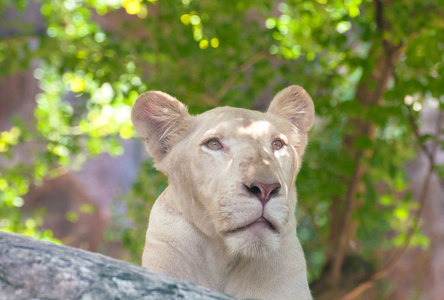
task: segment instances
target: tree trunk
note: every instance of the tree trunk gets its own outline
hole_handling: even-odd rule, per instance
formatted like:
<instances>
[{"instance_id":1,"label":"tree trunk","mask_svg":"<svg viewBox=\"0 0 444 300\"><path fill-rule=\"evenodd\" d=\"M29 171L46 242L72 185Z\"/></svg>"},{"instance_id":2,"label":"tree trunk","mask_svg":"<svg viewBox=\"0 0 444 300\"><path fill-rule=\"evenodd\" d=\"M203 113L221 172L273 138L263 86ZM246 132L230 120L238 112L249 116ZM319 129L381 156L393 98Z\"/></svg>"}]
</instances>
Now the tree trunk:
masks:
<instances>
[{"instance_id":1,"label":"tree trunk","mask_svg":"<svg viewBox=\"0 0 444 300\"><path fill-rule=\"evenodd\" d=\"M329 239L335 245L329 249L336 249L331 257L332 261L331 279L335 285L341 280L341 270L343 263L345 257L349 251L354 252L350 247L355 241L355 237L357 226L351 219L352 213L359 207L360 199L356 196L363 191L362 179L367 170L369 160L373 154L373 149L356 149L355 144L356 139L363 136L372 142L375 138L377 128L375 124L361 119L350 120L350 128L355 128L354 132L345 138L344 145L344 153L348 153L353 159L355 167L352 177L349 182L345 197L342 207L345 208L340 215L341 221L340 234L336 234ZM369 55L372 59L374 56L377 60L373 69L368 76L364 73L357 88L355 99L363 106L381 105L383 102L383 94L386 92L389 81L393 76L395 65L402 51L402 47L393 45L384 47L378 43L373 45L373 48ZM332 216L333 219L339 215Z\"/></svg>"},{"instance_id":2,"label":"tree trunk","mask_svg":"<svg viewBox=\"0 0 444 300\"><path fill-rule=\"evenodd\" d=\"M365 138L372 142L375 138L377 126L372 122L361 119L350 119L348 127L353 130L345 137L342 152L353 160L354 169L347 183L346 193L342 198L338 197L333 200L329 211L330 229L326 247L326 264L321 279L313 285L314 293L318 299L335 299L360 281L363 274L356 274L351 278L342 278L342 271L347 259L353 263L356 259L357 244L356 233L358 225L352 218L353 212L357 210L362 202L358 195L363 194L364 188L362 181L364 175L367 171L370 159L373 154L373 149L362 149L356 148L355 143L358 138ZM395 66L403 50L402 45L396 45L383 41L375 41L367 58L373 61L372 67L365 70L358 85L355 96L356 101L364 107L383 104L383 96L394 73ZM322 294L315 293L322 290Z\"/></svg>"},{"instance_id":3,"label":"tree trunk","mask_svg":"<svg viewBox=\"0 0 444 300\"><path fill-rule=\"evenodd\" d=\"M0 300L15 299L177 299L235 299L226 295L183 281L161 274L152 272L139 266L109 258L102 255L73 248L40 241L27 237L0 231Z\"/></svg>"}]
</instances>

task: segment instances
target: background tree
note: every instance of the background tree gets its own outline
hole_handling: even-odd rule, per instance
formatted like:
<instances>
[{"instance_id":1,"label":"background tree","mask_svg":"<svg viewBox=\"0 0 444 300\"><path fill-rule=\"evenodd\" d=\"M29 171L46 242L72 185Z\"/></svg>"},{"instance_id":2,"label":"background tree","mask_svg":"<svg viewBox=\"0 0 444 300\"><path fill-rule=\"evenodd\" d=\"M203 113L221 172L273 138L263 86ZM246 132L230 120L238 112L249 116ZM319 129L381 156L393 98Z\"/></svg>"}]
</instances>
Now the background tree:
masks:
<instances>
[{"instance_id":1,"label":"background tree","mask_svg":"<svg viewBox=\"0 0 444 300\"><path fill-rule=\"evenodd\" d=\"M131 105L140 93L150 89L163 90L184 101L194 114L218 105L227 105L265 109L273 94L288 84L300 84L311 94L316 106L317 119L298 180L300 235L306 252L312 286L318 298L356 297L390 272L408 247L418 246L427 247L430 242L421 232L419 222L432 176L442 171L436 161L442 131L444 96L444 57L443 4L438 0L371 1L367 0L265 1L149 0L42 0L38 2L43 26L35 28L7 17L13 11L16 16L27 13L28 1L3 1L0 6L4 16L0 44L0 76L7 76L30 68L35 61L39 66L33 71L41 89L36 99L35 120L29 123L18 119L0 137L0 151L13 161L2 160L0 185L1 199L0 224L3 229L50 238L51 232L35 230L42 216L37 215L25 222L20 208L30 185L40 185L45 178L58 176L67 169L80 168L86 158L105 152L115 155L123 154L122 140L134 137L130 116ZM134 260L138 260L142 247L147 211L166 183L166 179L154 171L149 161L144 164L130 194L126 196L128 218L135 221L132 227L121 225L118 213L110 234L112 238L124 241ZM413 199L405 165L421 152L425 153L428 171L421 184L419 197ZM419 114L427 98L440 112L433 134L423 134L419 128ZM19 163L13 154L24 143L33 143L32 158L26 163ZM387 297L391 289L378 285L367 297Z\"/></svg>"}]
</instances>

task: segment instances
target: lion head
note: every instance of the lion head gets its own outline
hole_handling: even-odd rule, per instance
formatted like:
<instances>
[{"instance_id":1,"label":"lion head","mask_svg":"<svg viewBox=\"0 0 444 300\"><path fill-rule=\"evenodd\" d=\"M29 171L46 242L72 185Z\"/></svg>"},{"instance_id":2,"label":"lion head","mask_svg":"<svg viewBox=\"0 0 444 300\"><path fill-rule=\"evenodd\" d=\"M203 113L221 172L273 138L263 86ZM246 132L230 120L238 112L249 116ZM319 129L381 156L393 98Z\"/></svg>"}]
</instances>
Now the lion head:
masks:
<instances>
[{"instance_id":1,"label":"lion head","mask_svg":"<svg viewBox=\"0 0 444 300\"><path fill-rule=\"evenodd\" d=\"M238 108L226 107L219 107L195 116L190 115L184 105L172 96L158 91L146 92L137 99L132 111L132 121L137 132L143 139L148 152L154 159L156 168L166 174L176 197L171 205L189 222L209 238L220 240L230 254L251 257L261 255L265 256L279 249L286 235L295 234L296 222L294 214L296 203L295 181L307 142L307 133L314 123L314 107L310 96L300 86L291 86L276 94L266 113Z\"/></svg>"}]
</instances>

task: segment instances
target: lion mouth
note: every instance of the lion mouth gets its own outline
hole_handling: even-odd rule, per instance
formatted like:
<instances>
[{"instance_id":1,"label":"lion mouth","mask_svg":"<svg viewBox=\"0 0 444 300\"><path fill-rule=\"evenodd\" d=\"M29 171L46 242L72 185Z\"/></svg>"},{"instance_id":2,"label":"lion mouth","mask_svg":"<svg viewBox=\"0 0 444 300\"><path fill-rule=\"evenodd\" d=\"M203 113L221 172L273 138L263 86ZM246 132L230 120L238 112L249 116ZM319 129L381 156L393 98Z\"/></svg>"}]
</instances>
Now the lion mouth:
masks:
<instances>
[{"instance_id":1,"label":"lion mouth","mask_svg":"<svg viewBox=\"0 0 444 300\"><path fill-rule=\"evenodd\" d=\"M234 233L250 229L250 228L261 227L265 227L273 231L277 232L277 231L274 225L264 217L259 217L259 218L252 222L246 225L233 230L229 231L229 233Z\"/></svg>"}]
</instances>

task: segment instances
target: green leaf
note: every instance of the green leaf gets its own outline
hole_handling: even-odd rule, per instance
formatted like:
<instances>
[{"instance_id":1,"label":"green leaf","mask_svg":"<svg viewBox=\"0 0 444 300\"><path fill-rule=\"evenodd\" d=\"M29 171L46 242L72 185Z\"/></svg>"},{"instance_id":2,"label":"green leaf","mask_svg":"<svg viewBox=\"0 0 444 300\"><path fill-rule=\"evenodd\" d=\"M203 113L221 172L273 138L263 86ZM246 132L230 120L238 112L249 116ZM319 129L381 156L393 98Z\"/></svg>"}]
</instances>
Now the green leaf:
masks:
<instances>
[{"instance_id":1,"label":"green leaf","mask_svg":"<svg viewBox=\"0 0 444 300\"><path fill-rule=\"evenodd\" d=\"M374 146L374 144L372 140L367 136L362 136L362 135L358 137L357 137L354 143L354 145L355 149L359 149L364 150L372 149Z\"/></svg>"}]
</instances>

